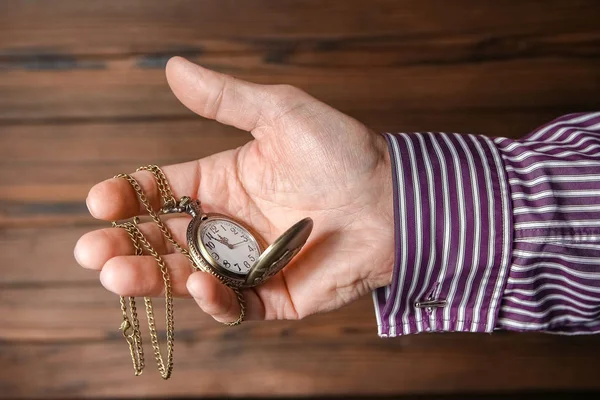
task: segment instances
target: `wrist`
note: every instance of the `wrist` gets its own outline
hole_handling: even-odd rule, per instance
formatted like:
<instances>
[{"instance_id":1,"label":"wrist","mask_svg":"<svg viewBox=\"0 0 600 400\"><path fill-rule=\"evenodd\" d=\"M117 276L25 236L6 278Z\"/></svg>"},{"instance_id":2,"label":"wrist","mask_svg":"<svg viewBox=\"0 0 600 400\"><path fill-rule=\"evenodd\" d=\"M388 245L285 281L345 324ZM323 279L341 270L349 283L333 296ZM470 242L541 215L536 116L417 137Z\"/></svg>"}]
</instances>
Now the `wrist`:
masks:
<instances>
[{"instance_id":1,"label":"wrist","mask_svg":"<svg viewBox=\"0 0 600 400\"><path fill-rule=\"evenodd\" d=\"M379 155L379 161L375 169L373 180L375 186L372 190L377 194L376 200L372 209L369 224L371 225L371 229L378 238L379 246L375 249L373 258L375 262L371 267L371 273L369 276L369 286L373 290L379 287L387 286L391 284L394 269L395 253L394 202L394 190L391 159L387 142L383 135L374 134L375 146Z\"/></svg>"}]
</instances>

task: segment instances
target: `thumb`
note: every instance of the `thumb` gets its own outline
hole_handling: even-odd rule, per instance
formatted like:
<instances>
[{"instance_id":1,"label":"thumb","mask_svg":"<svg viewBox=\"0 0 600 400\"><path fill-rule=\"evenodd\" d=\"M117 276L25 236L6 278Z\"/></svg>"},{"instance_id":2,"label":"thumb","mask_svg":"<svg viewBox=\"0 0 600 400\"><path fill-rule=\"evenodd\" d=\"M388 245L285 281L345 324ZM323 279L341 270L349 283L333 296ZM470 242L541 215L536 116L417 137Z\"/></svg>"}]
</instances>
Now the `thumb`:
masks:
<instances>
[{"instance_id":1,"label":"thumb","mask_svg":"<svg viewBox=\"0 0 600 400\"><path fill-rule=\"evenodd\" d=\"M277 115L282 102L277 99L279 90L274 89L274 86L256 84L248 82L198 66L181 57L172 57L166 65L167 80L176 97L187 107L194 112L204 117L251 132L257 128L266 125Z\"/></svg>"}]
</instances>

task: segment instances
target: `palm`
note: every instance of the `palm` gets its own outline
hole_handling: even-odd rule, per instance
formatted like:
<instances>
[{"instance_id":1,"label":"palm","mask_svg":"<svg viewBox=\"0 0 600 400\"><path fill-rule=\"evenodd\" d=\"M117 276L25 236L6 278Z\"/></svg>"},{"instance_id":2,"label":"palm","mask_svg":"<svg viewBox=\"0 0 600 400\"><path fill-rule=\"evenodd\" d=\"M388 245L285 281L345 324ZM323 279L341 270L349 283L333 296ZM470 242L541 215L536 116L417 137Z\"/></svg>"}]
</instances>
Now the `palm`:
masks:
<instances>
[{"instance_id":1,"label":"palm","mask_svg":"<svg viewBox=\"0 0 600 400\"><path fill-rule=\"evenodd\" d=\"M385 230L353 231L352 221L365 216L357 215L377 201L379 181L372 181L379 171L381 156L373 143L356 143L373 140L372 134L362 125L320 103L316 102L292 112L262 128L267 141L252 141L238 150L218 154L205 163L211 167L201 168L209 178L206 184L214 189L204 203L227 205L222 211L249 222L269 243L287 228L304 217L311 216L315 223L314 239L309 242L310 250L267 284L257 289L268 314L279 318L300 316L337 307L371 290L376 282L362 266L367 262L363 254L371 254L369 247L378 247L389 238L379 237ZM328 126L333 119L337 125L343 124L345 129ZM357 149L363 149L360 158ZM286 139L290 137L298 138L292 141ZM364 148L371 149L365 155Z\"/></svg>"},{"instance_id":2,"label":"palm","mask_svg":"<svg viewBox=\"0 0 600 400\"><path fill-rule=\"evenodd\" d=\"M314 220L315 228L305 248L284 271L262 285L247 292L245 296L263 307L257 318L274 319L295 318L340 307L386 282L389 268L373 268L368 266L391 266L392 248L387 193L381 191L388 183L385 145L382 138L371 133L360 123L294 89L278 88L276 107L269 118L257 119L252 127L242 123L234 125L251 130L256 139L237 149L217 154L194 163L165 168L166 173L177 197L195 192L206 209L227 214L249 224L269 243L295 222L309 215ZM174 86L174 91L186 105L203 115L228 122L229 116L215 109L213 114L204 103L201 111L187 102ZM171 226L176 237L182 237L176 232L187 220ZM213 301L224 298L216 296Z\"/></svg>"}]
</instances>

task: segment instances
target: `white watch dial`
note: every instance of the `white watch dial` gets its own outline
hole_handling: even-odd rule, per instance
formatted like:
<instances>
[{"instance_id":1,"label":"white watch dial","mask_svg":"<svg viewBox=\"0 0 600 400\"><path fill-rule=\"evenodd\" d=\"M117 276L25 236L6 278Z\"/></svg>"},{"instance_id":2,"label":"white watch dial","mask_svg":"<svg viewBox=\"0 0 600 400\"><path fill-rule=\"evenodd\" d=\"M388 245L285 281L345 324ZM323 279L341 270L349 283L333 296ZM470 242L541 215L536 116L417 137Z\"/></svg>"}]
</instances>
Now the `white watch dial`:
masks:
<instances>
[{"instance_id":1,"label":"white watch dial","mask_svg":"<svg viewBox=\"0 0 600 400\"><path fill-rule=\"evenodd\" d=\"M216 263L223 268L233 273L237 274L246 275L250 269L258 259L260 255L260 250L254 237L243 227L229 220L222 218L214 218L203 223L198 235L201 242L204 248Z\"/></svg>"}]
</instances>

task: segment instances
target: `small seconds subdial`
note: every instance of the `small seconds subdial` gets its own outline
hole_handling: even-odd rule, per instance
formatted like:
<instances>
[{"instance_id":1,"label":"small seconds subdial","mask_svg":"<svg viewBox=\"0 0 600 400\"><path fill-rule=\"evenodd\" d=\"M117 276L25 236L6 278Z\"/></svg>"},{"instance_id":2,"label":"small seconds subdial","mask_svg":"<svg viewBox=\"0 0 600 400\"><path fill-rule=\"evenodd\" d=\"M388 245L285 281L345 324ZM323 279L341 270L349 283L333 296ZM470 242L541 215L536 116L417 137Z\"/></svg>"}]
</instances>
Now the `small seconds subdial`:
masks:
<instances>
[{"instance_id":1,"label":"small seconds subdial","mask_svg":"<svg viewBox=\"0 0 600 400\"><path fill-rule=\"evenodd\" d=\"M256 241L252 235L243 227L229 220L220 218L214 218L207 221L203 224L199 232L199 240L212 259L221 267L233 273L245 276L258 259L260 255L260 250Z\"/></svg>"}]
</instances>

